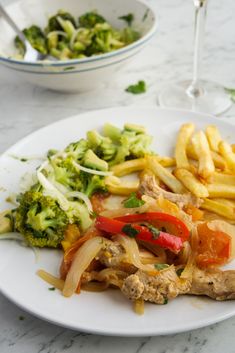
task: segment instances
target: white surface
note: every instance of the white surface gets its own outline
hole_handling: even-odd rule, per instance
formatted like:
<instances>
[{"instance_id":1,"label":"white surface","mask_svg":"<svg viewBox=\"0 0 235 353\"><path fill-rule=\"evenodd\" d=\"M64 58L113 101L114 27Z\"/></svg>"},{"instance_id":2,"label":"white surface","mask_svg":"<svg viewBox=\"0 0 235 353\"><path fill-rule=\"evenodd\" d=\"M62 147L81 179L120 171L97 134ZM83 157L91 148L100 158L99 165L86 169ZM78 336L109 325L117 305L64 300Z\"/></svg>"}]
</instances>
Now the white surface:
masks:
<instances>
[{"instance_id":1,"label":"white surface","mask_svg":"<svg viewBox=\"0 0 235 353\"><path fill-rule=\"evenodd\" d=\"M74 295L71 299L63 297L59 291L51 293L48 289L49 285L45 283L35 274L38 269L43 269L58 277L62 254L51 250L41 250L38 255L39 259L35 263L34 254L30 249L15 244L11 241L4 241L0 246L0 290L9 298L21 307L40 317L63 326L84 331L111 335L132 336L170 334L185 331L218 322L235 314L235 301L218 302L203 298L183 296L171 301L168 305L162 306L147 304L144 316L140 317L133 312L131 303L118 291L109 291L102 293L91 293L83 292L78 296ZM206 115L186 111L166 110L154 108L127 108L115 108L90 112L57 122L30 135L19 142L4 154L0 159L0 185L6 190L1 196L0 203L3 209L10 206L4 201L9 192L20 193L19 180L26 171L34 172L39 163L34 161L26 163L15 159L10 156L27 157L29 155L44 156L49 148L62 149L69 143L86 136L86 132L91 129L101 129L106 121L121 127L127 122L135 124L143 123L154 138L152 149L161 155L172 155L174 149L177 132L182 124L186 122L194 122L197 128L201 129L210 124L216 123L221 133L222 137L227 139L235 134L235 127L228 123L214 119ZM17 285L20 278L21 286Z\"/></svg>"},{"instance_id":2,"label":"white surface","mask_svg":"<svg viewBox=\"0 0 235 353\"><path fill-rule=\"evenodd\" d=\"M166 84L181 79L187 79L190 75L192 66L193 7L191 1L179 0L149 0L148 2L158 11L159 19L159 31L153 41L131 66L124 69L115 81L110 82L99 90L78 95L65 95L44 90L23 82L3 67L0 67L0 124L1 138L0 151L2 152L22 137L42 126L69 116L85 111L100 108L131 105L138 106L146 104L155 106L157 93ZM229 319L221 323L187 333L164 337L130 338L118 338L84 334L49 324L30 315L21 310L2 296L0 296L0 353L76 353L137 353L209 353L234 353L235 339L234 333L235 323L235 318ZM221 2L214 0L209 1L206 32L205 49L203 56L202 74L203 78L217 81L229 87L235 87L234 67L235 55L234 19L235 7L235 0L225 0ZM145 79L148 85L148 90L146 94L134 96L123 91L130 84L140 79ZM223 116L225 120L234 121L235 111L234 107ZM24 316L24 321L19 320L20 315ZM6 5L11 0L2 0Z\"/></svg>"},{"instance_id":3,"label":"white surface","mask_svg":"<svg viewBox=\"0 0 235 353\"><path fill-rule=\"evenodd\" d=\"M27 62L22 60L17 60L12 58L16 51L14 44L15 33L4 19L0 17L0 62L10 69L17 73L21 78L39 86L64 92L85 91L95 88L105 83L116 75L123 66L127 65L143 48L153 36L156 30L157 22L154 13L147 5L135 0L119 0L117 5L116 0L80 0L79 2L75 0L43 0L39 1L35 0L20 0L6 7L6 10L20 28L24 28L35 24L45 29L49 17L57 13L58 9L65 9L77 17L91 10L96 10L101 14L116 28L122 29L126 24L119 17L132 11L134 16L133 28L139 31L140 35L139 39L133 43L118 50L100 55L87 58L62 61Z\"/></svg>"}]
</instances>

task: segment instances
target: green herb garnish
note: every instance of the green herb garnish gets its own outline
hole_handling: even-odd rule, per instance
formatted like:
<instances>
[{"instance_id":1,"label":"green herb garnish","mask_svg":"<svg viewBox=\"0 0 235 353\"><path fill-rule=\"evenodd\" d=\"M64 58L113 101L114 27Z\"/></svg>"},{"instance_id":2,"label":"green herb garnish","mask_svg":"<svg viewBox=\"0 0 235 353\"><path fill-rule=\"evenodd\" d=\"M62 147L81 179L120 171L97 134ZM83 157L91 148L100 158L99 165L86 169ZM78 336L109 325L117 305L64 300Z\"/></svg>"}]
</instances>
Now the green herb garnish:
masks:
<instances>
[{"instance_id":1,"label":"green herb garnish","mask_svg":"<svg viewBox=\"0 0 235 353\"><path fill-rule=\"evenodd\" d=\"M138 235L139 231L137 229L133 228L131 224L127 224L123 226L122 231L123 233L132 238L134 238Z\"/></svg>"},{"instance_id":2,"label":"green herb garnish","mask_svg":"<svg viewBox=\"0 0 235 353\"><path fill-rule=\"evenodd\" d=\"M145 81L141 80L136 84L132 85L131 85L127 87L125 91L133 94L141 94L146 92L146 85Z\"/></svg>"},{"instance_id":3,"label":"green herb garnish","mask_svg":"<svg viewBox=\"0 0 235 353\"><path fill-rule=\"evenodd\" d=\"M19 317L20 322L21 321L25 320L25 317L21 315Z\"/></svg>"},{"instance_id":4,"label":"green herb garnish","mask_svg":"<svg viewBox=\"0 0 235 353\"><path fill-rule=\"evenodd\" d=\"M143 23L146 19L148 15L149 11L149 9L147 9L144 14L142 19Z\"/></svg>"},{"instance_id":5,"label":"green herb garnish","mask_svg":"<svg viewBox=\"0 0 235 353\"><path fill-rule=\"evenodd\" d=\"M20 161L23 162L27 162L29 160L26 158L20 158Z\"/></svg>"},{"instance_id":6,"label":"green herb garnish","mask_svg":"<svg viewBox=\"0 0 235 353\"><path fill-rule=\"evenodd\" d=\"M51 149L49 150L48 150L47 154L47 158L49 158L55 155L55 154L59 151L55 149Z\"/></svg>"},{"instance_id":7,"label":"green herb garnish","mask_svg":"<svg viewBox=\"0 0 235 353\"><path fill-rule=\"evenodd\" d=\"M184 269L182 268L181 268L177 270L176 273L178 277L180 277Z\"/></svg>"},{"instance_id":8,"label":"green herb garnish","mask_svg":"<svg viewBox=\"0 0 235 353\"><path fill-rule=\"evenodd\" d=\"M166 305L168 302L168 298L165 297L164 300L163 305Z\"/></svg>"},{"instance_id":9,"label":"green herb garnish","mask_svg":"<svg viewBox=\"0 0 235 353\"><path fill-rule=\"evenodd\" d=\"M225 91L229 93L230 94L230 98L235 104L235 89L229 88L225 88Z\"/></svg>"},{"instance_id":10,"label":"green herb garnish","mask_svg":"<svg viewBox=\"0 0 235 353\"><path fill-rule=\"evenodd\" d=\"M124 202L123 203L125 208L133 208L142 206L145 202L137 197L136 193L132 192L128 199L124 200Z\"/></svg>"},{"instance_id":11,"label":"green herb garnish","mask_svg":"<svg viewBox=\"0 0 235 353\"><path fill-rule=\"evenodd\" d=\"M156 269L160 271L165 269L169 267L169 265L167 264L160 264L156 263L158 264L154 264L155 269Z\"/></svg>"},{"instance_id":12,"label":"green herb garnish","mask_svg":"<svg viewBox=\"0 0 235 353\"><path fill-rule=\"evenodd\" d=\"M160 233L159 229L158 229L152 225L148 225L147 228L151 231L152 235L153 240L154 239L157 239L159 237Z\"/></svg>"},{"instance_id":13,"label":"green herb garnish","mask_svg":"<svg viewBox=\"0 0 235 353\"><path fill-rule=\"evenodd\" d=\"M126 21L126 22L130 28L130 26L131 26L134 19L134 15L132 13L128 13L130 14L124 15L119 17L119 19Z\"/></svg>"},{"instance_id":14,"label":"green herb garnish","mask_svg":"<svg viewBox=\"0 0 235 353\"><path fill-rule=\"evenodd\" d=\"M55 291L55 287L52 287L48 288L48 290L53 291Z\"/></svg>"}]
</instances>

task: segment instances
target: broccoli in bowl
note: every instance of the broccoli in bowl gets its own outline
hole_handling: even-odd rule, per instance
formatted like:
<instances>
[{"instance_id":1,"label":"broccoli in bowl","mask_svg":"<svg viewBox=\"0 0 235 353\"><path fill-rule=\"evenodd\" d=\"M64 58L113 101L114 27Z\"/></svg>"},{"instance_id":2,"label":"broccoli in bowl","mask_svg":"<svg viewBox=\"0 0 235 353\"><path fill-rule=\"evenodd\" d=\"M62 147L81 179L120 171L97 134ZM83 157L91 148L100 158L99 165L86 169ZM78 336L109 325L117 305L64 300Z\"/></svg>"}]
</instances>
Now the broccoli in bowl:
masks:
<instances>
[{"instance_id":1,"label":"broccoli in bowl","mask_svg":"<svg viewBox=\"0 0 235 353\"><path fill-rule=\"evenodd\" d=\"M29 27L24 29L23 33L34 48L43 54L47 54L59 60L79 59L102 54L114 51L124 47L134 42L140 38L140 33L132 28L129 21L127 26L121 29L116 29L101 15L94 11L83 14L77 18L73 16L68 12L60 9L57 13L49 18L46 28L43 29L34 24ZM17 50L17 57L23 59L25 52L24 44L17 35L15 39L15 46Z\"/></svg>"}]
</instances>

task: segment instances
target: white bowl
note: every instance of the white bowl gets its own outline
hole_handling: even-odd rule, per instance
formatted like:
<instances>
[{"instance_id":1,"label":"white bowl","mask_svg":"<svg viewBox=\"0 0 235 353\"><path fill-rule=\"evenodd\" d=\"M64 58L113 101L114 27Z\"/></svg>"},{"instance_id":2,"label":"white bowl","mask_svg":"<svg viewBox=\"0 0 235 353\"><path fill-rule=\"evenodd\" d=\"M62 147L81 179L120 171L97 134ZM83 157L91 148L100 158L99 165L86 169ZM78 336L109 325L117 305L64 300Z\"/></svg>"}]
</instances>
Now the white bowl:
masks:
<instances>
[{"instance_id":1,"label":"white bowl","mask_svg":"<svg viewBox=\"0 0 235 353\"><path fill-rule=\"evenodd\" d=\"M91 10L96 10L102 15L116 28L122 28L125 24L117 17L130 13L134 13L134 18L133 27L141 32L141 38L135 42L121 49L108 53L87 58L53 62L46 61L42 62L27 62L10 58L13 54L15 50L13 41L15 34L3 18L0 18L0 62L11 70L13 70L24 79L39 86L45 87L54 90L72 92L73 91L83 91L95 88L113 76L143 48L153 35L156 29L156 17L152 9L147 5L137 0L49 0L21 0L6 7L7 12L9 13L18 25L22 29L33 24L36 24L44 28L47 23L48 17L54 14L60 9L66 10L77 16Z\"/></svg>"}]
</instances>

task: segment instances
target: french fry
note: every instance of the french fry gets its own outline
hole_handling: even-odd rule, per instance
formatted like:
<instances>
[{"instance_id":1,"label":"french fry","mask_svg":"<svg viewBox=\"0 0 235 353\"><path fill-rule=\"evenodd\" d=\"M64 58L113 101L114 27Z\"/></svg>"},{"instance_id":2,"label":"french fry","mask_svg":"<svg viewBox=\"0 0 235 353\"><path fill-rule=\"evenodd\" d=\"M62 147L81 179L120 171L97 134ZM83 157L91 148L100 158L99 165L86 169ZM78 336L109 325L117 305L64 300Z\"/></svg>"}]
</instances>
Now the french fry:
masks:
<instances>
[{"instance_id":1,"label":"french fry","mask_svg":"<svg viewBox=\"0 0 235 353\"><path fill-rule=\"evenodd\" d=\"M111 170L115 176L120 177L126 175L143 170L146 166L146 159L144 158L138 158L136 159L130 160L111 167ZM160 156L155 156L156 159L162 166L167 167L171 167L175 166L175 159L170 157Z\"/></svg>"},{"instance_id":2,"label":"french fry","mask_svg":"<svg viewBox=\"0 0 235 353\"><path fill-rule=\"evenodd\" d=\"M235 144L232 144L231 146L234 153L235 153Z\"/></svg>"},{"instance_id":3,"label":"french fry","mask_svg":"<svg viewBox=\"0 0 235 353\"><path fill-rule=\"evenodd\" d=\"M213 200L225 205L232 207L234 207L235 209L235 200L222 198L214 198Z\"/></svg>"},{"instance_id":4,"label":"french fry","mask_svg":"<svg viewBox=\"0 0 235 353\"><path fill-rule=\"evenodd\" d=\"M219 131L217 127L213 125L208 125L206 128L206 137L207 137L210 148L212 151L219 152L219 144L222 139L221 138Z\"/></svg>"},{"instance_id":5,"label":"french fry","mask_svg":"<svg viewBox=\"0 0 235 353\"><path fill-rule=\"evenodd\" d=\"M203 200L203 205L202 203L201 208L215 213L226 218L233 220L235 220L235 207L232 207L228 205L222 203L216 200L211 200L207 198Z\"/></svg>"},{"instance_id":6,"label":"french fry","mask_svg":"<svg viewBox=\"0 0 235 353\"><path fill-rule=\"evenodd\" d=\"M207 188L197 179L196 178L191 172L186 169L180 168L181 169L176 169L174 172L174 174L192 194L196 195L194 196L205 198L203 197L208 197L209 195Z\"/></svg>"},{"instance_id":7,"label":"french fry","mask_svg":"<svg viewBox=\"0 0 235 353\"><path fill-rule=\"evenodd\" d=\"M105 184L108 190L111 194L120 195L121 195L125 196L137 191L139 187L139 181L134 181L128 182L130 181L122 181L118 178L114 176L108 176L106 177L105 178Z\"/></svg>"},{"instance_id":8,"label":"french fry","mask_svg":"<svg viewBox=\"0 0 235 353\"><path fill-rule=\"evenodd\" d=\"M199 131L193 136L192 141L199 163L198 170L198 174L205 179L206 179L212 175L215 170L215 168L210 151L209 145L205 135L202 131Z\"/></svg>"},{"instance_id":9,"label":"french fry","mask_svg":"<svg viewBox=\"0 0 235 353\"><path fill-rule=\"evenodd\" d=\"M213 151L211 151L211 154L215 167L219 169L224 170L226 169L226 163L222 156L221 156L217 153ZM197 160L198 160L198 158L193 145L191 144L190 143L187 147L187 156L192 159Z\"/></svg>"},{"instance_id":10,"label":"french fry","mask_svg":"<svg viewBox=\"0 0 235 353\"><path fill-rule=\"evenodd\" d=\"M231 185L235 185L235 175L225 174L217 172L215 172L211 177L211 179L210 179L212 183L227 184Z\"/></svg>"},{"instance_id":11,"label":"french fry","mask_svg":"<svg viewBox=\"0 0 235 353\"><path fill-rule=\"evenodd\" d=\"M161 156L155 156L156 160L164 167L173 167L177 164L176 163L175 159L171 157Z\"/></svg>"},{"instance_id":12,"label":"french fry","mask_svg":"<svg viewBox=\"0 0 235 353\"><path fill-rule=\"evenodd\" d=\"M225 141L221 141L219 144L219 149L220 153L224 158L226 161L229 169L233 171L235 171L235 154L232 149L231 145Z\"/></svg>"},{"instance_id":13,"label":"french fry","mask_svg":"<svg viewBox=\"0 0 235 353\"><path fill-rule=\"evenodd\" d=\"M145 158L147 158L147 167L151 170L152 170L155 175L175 193L183 193L186 191L184 187L181 182L177 180L177 179L171 172L166 169L157 161L155 157L149 156Z\"/></svg>"},{"instance_id":14,"label":"french fry","mask_svg":"<svg viewBox=\"0 0 235 353\"><path fill-rule=\"evenodd\" d=\"M123 162L112 167L111 170L115 176L119 177L122 176L127 175L131 173L143 170L146 166L146 159L144 158L137 158L139 159L135 159Z\"/></svg>"},{"instance_id":15,"label":"french fry","mask_svg":"<svg viewBox=\"0 0 235 353\"><path fill-rule=\"evenodd\" d=\"M231 185L215 183L211 183L213 184L207 184L207 189L209 193L209 197L212 198L222 198L231 199L235 199L235 185Z\"/></svg>"},{"instance_id":16,"label":"french fry","mask_svg":"<svg viewBox=\"0 0 235 353\"><path fill-rule=\"evenodd\" d=\"M186 148L190 139L195 128L194 124L190 123L186 124L183 124L180 129L177 138L175 150L175 156L177 168L189 168L189 163L186 152Z\"/></svg>"}]
</instances>

